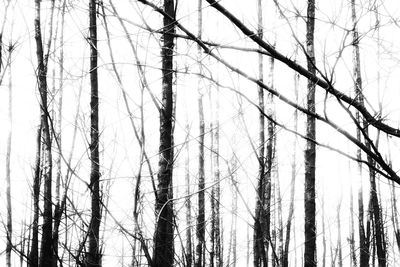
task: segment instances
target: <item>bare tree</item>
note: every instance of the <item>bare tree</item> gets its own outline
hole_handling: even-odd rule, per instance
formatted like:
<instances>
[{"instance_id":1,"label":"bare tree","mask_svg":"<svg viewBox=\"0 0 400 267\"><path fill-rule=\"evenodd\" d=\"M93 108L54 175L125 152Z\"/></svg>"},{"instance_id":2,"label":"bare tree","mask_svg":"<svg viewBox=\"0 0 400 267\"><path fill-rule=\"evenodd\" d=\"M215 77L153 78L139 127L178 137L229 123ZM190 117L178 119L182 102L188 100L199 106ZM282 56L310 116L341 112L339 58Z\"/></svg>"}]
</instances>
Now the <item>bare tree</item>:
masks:
<instances>
[{"instance_id":1,"label":"bare tree","mask_svg":"<svg viewBox=\"0 0 400 267\"><path fill-rule=\"evenodd\" d=\"M367 160L369 163L370 193L370 202L368 206L370 216L373 217L374 235L379 266L386 266L386 251L385 238L381 219L379 202L376 185L376 171L372 168L375 164L374 160L369 156L367 156ZM355 6L355 0L351 0L353 30L353 42L354 86L357 100L361 106L364 106L364 98L362 90L362 83L360 62L359 41L359 34L357 28L357 20ZM367 229L367 236L365 236L365 232L363 224L364 216L363 217L362 183L360 183L359 202L359 213L360 235L360 265L363 266L368 264L369 242L369 229ZM361 119L358 111L356 115L357 133L357 137L360 142L363 137L366 148L374 146L369 138L368 123L365 119ZM361 152L358 150L358 158L361 159ZM361 173L361 166L358 167ZM369 224L367 221L367 228Z\"/></svg>"},{"instance_id":2,"label":"bare tree","mask_svg":"<svg viewBox=\"0 0 400 267\"><path fill-rule=\"evenodd\" d=\"M290 196L290 200L288 217L286 225L286 236L283 254L283 258L282 267L289 267L289 250L292 222L294 219L294 205L295 187L297 167L296 160L297 159L296 148L297 139L295 136L293 143L293 150L291 168L291 173ZM298 101L298 90L299 76L296 72L294 75L294 84L295 98L296 104ZM297 108L294 112L294 131L298 131L298 113Z\"/></svg>"},{"instance_id":3,"label":"bare tree","mask_svg":"<svg viewBox=\"0 0 400 267\"><path fill-rule=\"evenodd\" d=\"M174 229L173 224L172 179L174 155L173 142L173 129L172 125L173 117L173 59L174 43L175 23L175 9L174 0L164 0L164 11L168 16L163 16L163 30L162 37L163 43L161 51L162 61L162 104L160 112L160 135L158 183L156 203L155 207L156 219L156 223L154 237L154 250L152 262L153 267L168 267L173 266L174 260L174 241L173 237Z\"/></svg>"},{"instance_id":4,"label":"bare tree","mask_svg":"<svg viewBox=\"0 0 400 267\"><path fill-rule=\"evenodd\" d=\"M49 118L48 105L47 69L48 53L44 56L44 51L42 38L40 13L41 9L39 0L35 0L35 17L34 21L35 29L36 53L38 66L37 71L38 88L40 96L40 108L41 124L43 143L43 158L40 172L43 176L44 185L43 198L44 207L43 208L43 219L39 265L40 267L51 266L53 257L52 226L52 222L53 218L52 213L52 163L51 140L51 134ZM54 7L54 1L52 1L52 5L51 18L52 18ZM49 49L51 42L51 36L47 46ZM37 264L34 261L33 264Z\"/></svg>"},{"instance_id":5,"label":"bare tree","mask_svg":"<svg viewBox=\"0 0 400 267\"><path fill-rule=\"evenodd\" d=\"M317 266L316 241L316 216L315 199L316 195L315 190L315 175L316 153L316 146L314 141L316 140L315 117L308 115L307 118L306 135L307 137L305 153L305 183L304 194L305 222L304 238L305 242L304 259L304 266ZM309 72L315 75L316 71L315 67L314 44L315 9L315 0L308 0L307 9L307 34L306 38L307 60L307 67ZM315 113L315 83L308 79L307 106L307 110L312 113Z\"/></svg>"},{"instance_id":6,"label":"bare tree","mask_svg":"<svg viewBox=\"0 0 400 267\"><path fill-rule=\"evenodd\" d=\"M212 188L211 204L212 206L212 227L211 234L213 249L212 247L213 254L212 258L210 254L210 258L211 266L214 266L214 257L215 259L215 267L222 267L223 265L222 245L221 222L220 205L221 199L220 176L220 167L219 154L220 138L219 105L219 88L216 89L215 104L215 115L214 122L211 123L212 145L212 159L214 171L214 176L213 181L214 185ZM210 98L212 94L210 93Z\"/></svg>"},{"instance_id":7,"label":"bare tree","mask_svg":"<svg viewBox=\"0 0 400 267\"><path fill-rule=\"evenodd\" d=\"M101 208L100 183L100 172L99 149L99 108L98 85L98 56L97 33L97 5L96 0L90 0L89 5L89 34L90 56L90 86L91 90L90 99L90 107L91 111L90 122L90 159L91 163L90 178L91 206L91 215L88 232L89 239L88 252L86 256L85 263L86 266L101 266L100 240Z\"/></svg>"},{"instance_id":8,"label":"bare tree","mask_svg":"<svg viewBox=\"0 0 400 267\"><path fill-rule=\"evenodd\" d=\"M205 127L203 105L203 95L201 86L199 81L198 88L198 103L199 125L199 155L198 162L199 160L198 181L198 211L196 227L196 235L197 239L196 252L196 256L195 267L201 267L205 266L205 191L205 184L204 161L205 157L204 152L204 143ZM198 0L198 38L201 39L202 25L202 0ZM198 56L200 61L201 53L201 48L202 47L198 46ZM200 64L200 74L202 72Z\"/></svg>"},{"instance_id":9,"label":"bare tree","mask_svg":"<svg viewBox=\"0 0 400 267\"><path fill-rule=\"evenodd\" d=\"M189 169L190 165L189 156L190 155L189 150L189 142L186 142L186 149L185 170L186 194L188 196L186 200L186 222L187 226L186 231L186 266L188 267L192 267L193 261L193 257L192 250L193 252L192 237L192 227L191 204L191 199L190 195L191 190L190 181L190 173ZM189 132L189 125L186 126L186 131Z\"/></svg>"},{"instance_id":10,"label":"bare tree","mask_svg":"<svg viewBox=\"0 0 400 267\"><path fill-rule=\"evenodd\" d=\"M259 133L258 164L259 165L258 178L256 202L253 243L254 262L254 266L268 266L268 243L266 239L269 234L269 226L267 221L269 217L269 206L266 202L266 184L265 163L266 165L265 156L265 131L264 102L264 89L258 85L258 108L260 109L259 118ZM258 22L257 35L261 38L263 37L262 4L262 0L257 0ZM258 54L258 79L263 82L263 73L264 69L263 64L263 54Z\"/></svg>"},{"instance_id":11,"label":"bare tree","mask_svg":"<svg viewBox=\"0 0 400 267\"><path fill-rule=\"evenodd\" d=\"M6 160L6 190L7 212L7 223L6 227L7 231L6 236L7 234L6 255L6 266L11 267L12 238L13 225L12 218L12 211L11 188L12 190L11 181L11 164L10 166L11 161L12 141L12 128L13 122L12 124L13 118L12 114L13 104L13 100L12 93L13 95L12 82L12 65L11 67L12 52L14 48L13 43L12 45L11 40L8 49L8 63L7 61L8 69L9 82L8 87L8 112L9 126L7 139Z\"/></svg>"},{"instance_id":12,"label":"bare tree","mask_svg":"<svg viewBox=\"0 0 400 267\"><path fill-rule=\"evenodd\" d=\"M62 114L63 94L64 72L64 40L65 20L66 4L66 0L60 1L61 23L61 28L59 44L60 51L59 54L59 79L58 102L58 109L57 114L58 114L56 139L57 145L60 150L56 159L56 165L57 169L56 178L56 191L54 214L53 240L54 252L53 266L56 267L59 257L58 249L59 247L59 227L61 223L61 218L63 211L61 195L61 180L62 174L61 170L62 154L61 148L62 148L61 136L62 126Z\"/></svg>"}]
</instances>

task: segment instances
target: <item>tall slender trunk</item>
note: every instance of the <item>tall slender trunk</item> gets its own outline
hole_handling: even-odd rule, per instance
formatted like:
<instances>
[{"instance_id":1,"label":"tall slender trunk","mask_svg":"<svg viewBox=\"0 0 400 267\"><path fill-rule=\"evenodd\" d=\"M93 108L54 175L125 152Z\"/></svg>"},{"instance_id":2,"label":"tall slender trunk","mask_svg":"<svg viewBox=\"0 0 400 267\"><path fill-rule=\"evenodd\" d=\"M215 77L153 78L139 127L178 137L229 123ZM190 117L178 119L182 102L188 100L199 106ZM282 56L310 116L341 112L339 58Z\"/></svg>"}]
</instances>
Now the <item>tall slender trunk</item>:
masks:
<instances>
[{"instance_id":1,"label":"tall slender trunk","mask_svg":"<svg viewBox=\"0 0 400 267\"><path fill-rule=\"evenodd\" d=\"M6 227L7 231L6 236L7 234L6 255L6 266L11 267L11 262L12 240L12 230L13 226L12 221L12 213L11 190L11 167L10 165L11 157L12 133L12 127L13 123L12 122L13 118L12 113L12 73L11 58L13 47L11 43L8 50L9 54L8 63L8 72L9 76L8 93L8 114L9 126L7 139L6 160L6 191L7 213L7 223Z\"/></svg>"},{"instance_id":2,"label":"tall slender trunk","mask_svg":"<svg viewBox=\"0 0 400 267\"><path fill-rule=\"evenodd\" d=\"M49 122L49 116L47 100L47 59L44 58L42 35L41 36L40 4L40 0L35 0L35 18L34 20L35 30L36 52L38 68L37 67L38 72L37 76L38 82L38 89L40 94L41 124L42 128L43 150L42 173L44 181L43 202L43 219L42 230L41 245L39 263L39 267L51 266L53 255L52 228L52 164L51 141Z\"/></svg>"},{"instance_id":3,"label":"tall slender trunk","mask_svg":"<svg viewBox=\"0 0 400 267\"><path fill-rule=\"evenodd\" d=\"M289 246L291 238L290 239L291 233L291 226L294 219L294 206L295 186L297 167L296 160L297 156L296 155L296 151L297 137L295 136L292 146L293 150L291 166L291 173L290 196L290 200L288 217L286 227L286 237L284 247L282 267L289 267ZM298 102L298 91L299 75L295 72L294 79L295 101ZM294 126L293 130L297 133L298 125L298 112L295 108L294 115Z\"/></svg>"},{"instance_id":4,"label":"tall slender trunk","mask_svg":"<svg viewBox=\"0 0 400 267\"><path fill-rule=\"evenodd\" d=\"M89 267L94 266L101 266L100 239L101 210L100 203L100 173L99 150L99 108L98 85L98 77L97 66L98 57L97 34L97 7L96 0L90 0L89 5L89 33L90 55L90 86L91 90L90 103L91 114L90 119L91 128L90 126L90 158L91 162L90 179L91 205L91 217L88 232L89 230L89 242L87 258L85 260L85 265Z\"/></svg>"},{"instance_id":5,"label":"tall slender trunk","mask_svg":"<svg viewBox=\"0 0 400 267\"><path fill-rule=\"evenodd\" d=\"M277 220L277 237L278 235L277 241L278 245L277 246L278 250L277 255L279 259L279 266L283 265L283 230L282 205L282 201L279 176L278 174L278 170L276 170L277 175L276 176L276 189L277 209L277 214L276 212ZM277 163L276 155L275 159ZM276 146L277 145L273 146L276 147Z\"/></svg>"},{"instance_id":6,"label":"tall slender trunk","mask_svg":"<svg viewBox=\"0 0 400 267\"><path fill-rule=\"evenodd\" d=\"M216 191L215 184L213 185L211 189L211 196L210 200L211 208L211 223L210 236L210 240L209 265L211 267L215 267L215 254L216 242L215 238L216 220L215 215L216 217ZM215 169L214 162L214 155L215 151L214 144L214 138L213 119L211 114L211 117L210 128L209 132L211 139L210 149L211 153L210 156L211 168L211 172L215 172L214 167ZM212 94L210 89L209 95L210 107L210 111L212 111L213 113L212 100ZM215 183L215 174L213 177L213 183Z\"/></svg>"},{"instance_id":7,"label":"tall slender trunk","mask_svg":"<svg viewBox=\"0 0 400 267\"><path fill-rule=\"evenodd\" d=\"M327 249L326 240L326 234L325 215L325 199L323 194L321 197L322 222L322 267L325 267L326 265L326 253Z\"/></svg>"},{"instance_id":8,"label":"tall slender trunk","mask_svg":"<svg viewBox=\"0 0 400 267\"><path fill-rule=\"evenodd\" d=\"M237 159L233 157L232 167L233 173L231 173L232 191L233 189L232 196L232 230L231 234L232 238L232 263L228 262L226 263L230 266L235 267L237 266L237 229L238 207L238 194L237 189L238 191L236 172L237 174Z\"/></svg>"},{"instance_id":9,"label":"tall slender trunk","mask_svg":"<svg viewBox=\"0 0 400 267\"><path fill-rule=\"evenodd\" d=\"M8 68L9 79L8 90L8 114L9 126L7 140L6 157L6 161L5 165L6 169L5 181L6 185L6 206L7 212L6 235L6 266L11 267L12 238L13 225L12 222L12 214L11 191L11 169L10 165L11 155L12 131L12 80L11 59L13 48L11 41L8 47L8 61L5 63ZM2 38L7 17L7 12L11 1L7 1L4 7L5 11L0 31L0 77L3 77L2 68L2 60L3 46L4 46ZM3 71L5 71L4 67ZM1 86L1 80L0 83Z\"/></svg>"},{"instance_id":10,"label":"tall slender trunk","mask_svg":"<svg viewBox=\"0 0 400 267\"><path fill-rule=\"evenodd\" d=\"M221 232L221 221L220 206L221 196L220 179L219 144L220 146L219 138L220 140L219 133L220 124L219 121L219 88L217 88L216 92L215 109L216 107L215 113L214 130L213 134L214 146L214 154L213 152L214 160L214 185L215 183L214 190L215 202L214 206L215 210L215 230L214 234L215 250L215 257L216 267L223 267L222 239Z\"/></svg>"},{"instance_id":11,"label":"tall slender trunk","mask_svg":"<svg viewBox=\"0 0 400 267\"><path fill-rule=\"evenodd\" d=\"M61 196L60 198L61 178L62 174L61 169L61 158L62 152L61 150L62 146L61 142L62 120L62 112L63 94L64 72L64 34L65 18L66 0L63 0L61 7L61 29L59 45L60 49L59 60L59 79L58 102L58 113L56 142L60 150L57 157L56 162L57 169L56 186L56 206L54 210L54 222L53 235L54 253L53 266L56 267L59 257L58 253L59 235L59 228L61 221L62 209Z\"/></svg>"},{"instance_id":12,"label":"tall slender trunk","mask_svg":"<svg viewBox=\"0 0 400 267\"><path fill-rule=\"evenodd\" d=\"M362 167L361 163L358 163L358 174L360 178L360 185L358 193L358 208L359 230L360 263L360 266L368 266L370 256L369 252L370 240L370 223L368 214L367 216L367 226L364 225L364 209L363 188L362 171ZM360 65L360 57L359 53L358 40L357 21L355 7L355 1L353 0L351 2L353 30L353 66L354 88L357 100L360 101L364 101L360 95L361 93L362 83ZM360 129L357 129L357 140L362 142L361 137L361 133ZM357 148L357 159L360 160L362 159L361 150ZM361 120L359 112L356 112L356 117L357 123L361 124Z\"/></svg>"},{"instance_id":13,"label":"tall slender trunk","mask_svg":"<svg viewBox=\"0 0 400 267\"><path fill-rule=\"evenodd\" d=\"M338 254L338 265L339 267L343 267L343 260L342 251L341 234L341 226L340 217L341 201L342 201L340 198L340 203L338 204L336 217L337 223L338 230L337 228L338 234L337 246Z\"/></svg>"},{"instance_id":14,"label":"tall slender trunk","mask_svg":"<svg viewBox=\"0 0 400 267\"><path fill-rule=\"evenodd\" d=\"M264 213L265 201L265 188L266 190L265 174L265 120L263 112L264 112L264 92L262 87L258 87L258 108L260 109L259 118L259 134L258 165L259 165L257 190L254 228L253 247L254 260L253 262L255 267L268 266L268 243L265 239L266 234L269 235L269 230L266 226L266 218L267 214ZM257 35L261 38L263 37L262 6L262 0L257 0L258 24ZM263 57L260 53L258 56L258 78L262 83L263 79L263 73L264 69L263 64Z\"/></svg>"},{"instance_id":15,"label":"tall slender trunk","mask_svg":"<svg viewBox=\"0 0 400 267\"><path fill-rule=\"evenodd\" d=\"M278 264L278 257L276 249L276 233L277 217L273 216L274 224L272 228L271 223L271 204L273 199L276 204L276 182L273 186L273 171L279 172L274 168L276 149L276 127L272 120L268 120L267 125L267 136L265 162L265 201L263 210L265 218L265 223L264 242L270 242L271 246L271 252L273 265ZM270 88L274 88L274 77L275 61L273 57L269 57L269 63L268 84ZM275 118L275 109L273 97L271 93L267 93L267 109L266 111L269 118ZM269 250L267 245L266 249L267 259L267 263L268 265ZM274 40L272 46L275 47L276 39L274 35ZM274 232L270 230L274 228ZM273 233L273 237L269 236Z\"/></svg>"},{"instance_id":16,"label":"tall slender trunk","mask_svg":"<svg viewBox=\"0 0 400 267\"><path fill-rule=\"evenodd\" d=\"M162 37L163 43L161 52L162 58L162 104L160 112L160 130L159 163L157 196L155 210L157 220L156 221L154 240L154 250L152 262L153 267L172 267L174 262L174 242L173 235L174 229L173 225L172 184L173 162L174 158L173 139L173 129L172 125L173 117L173 62L174 40L173 34L175 31L174 21L175 15L175 9L174 0L164 0L164 10L171 18L164 16L163 21L163 32Z\"/></svg>"},{"instance_id":17,"label":"tall slender trunk","mask_svg":"<svg viewBox=\"0 0 400 267\"><path fill-rule=\"evenodd\" d=\"M352 181L350 181L350 208L349 206L350 214L350 231L348 241L349 241L350 249L350 266L357 266L357 258L355 244L355 236L354 232L355 227L354 220L354 202ZM349 171L350 173L350 169L349 167Z\"/></svg>"},{"instance_id":18,"label":"tall slender trunk","mask_svg":"<svg viewBox=\"0 0 400 267\"><path fill-rule=\"evenodd\" d=\"M186 256L185 254L186 260L186 266L188 267L192 267L193 260L192 249L193 251L192 244L192 228L191 223L192 225L191 206L191 200L190 193L191 195L190 180L190 165L189 154L190 156L189 149L189 142L185 143L186 149L185 170L186 193L187 197L185 204L186 208ZM186 125L187 134L189 131L189 125Z\"/></svg>"},{"instance_id":19,"label":"tall slender trunk","mask_svg":"<svg viewBox=\"0 0 400 267\"><path fill-rule=\"evenodd\" d=\"M33 180L33 211L32 228L31 232L32 234L32 238L30 244L30 249L28 259L28 267L37 267L39 258L38 242L39 232L39 199L40 195L41 173L40 167L41 165L41 153L42 147L41 149L42 131L42 123L40 123L37 132L36 147L36 151L35 168Z\"/></svg>"},{"instance_id":20,"label":"tall slender trunk","mask_svg":"<svg viewBox=\"0 0 400 267\"><path fill-rule=\"evenodd\" d=\"M305 181L304 196L305 218L305 237L304 266L317 266L316 241L316 229L315 186L315 174L316 152L315 142L309 140L311 140L315 140L316 136L315 119L313 116L307 115L306 136L309 139L306 143L305 156ZM307 31L306 38L307 60L307 68L314 76L316 72L315 67L314 44L315 9L315 0L308 0L307 13ZM307 106L308 110L313 113L315 112L315 83L308 79Z\"/></svg>"},{"instance_id":21,"label":"tall slender trunk","mask_svg":"<svg viewBox=\"0 0 400 267\"><path fill-rule=\"evenodd\" d=\"M198 88L198 102L199 124L199 153L198 188L198 212L196 228L197 243L196 248L196 257L195 266L200 267L205 266L205 191L204 193L205 185L204 162L204 143L205 125L204 121L203 100L202 88L199 81ZM198 0L198 38L201 39L202 25L202 0ZM198 57L201 58L201 48L198 44ZM201 71L201 65L200 67L200 73Z\"/></svg>"},{"instance_id":22,"label":"tall slender trunk","mask_svg":"<svg viewBox=\"0 0 400 267\"><path fill-rule=\"evenodd\" d=\"M246 267L249 267L250 261L250 245L251 241L250 240L250 226L251 225L247 224L246 231Z\"/></svg>"},{"instance_id":23,"label":"tall slender trunk","mask_svg":"<svg viewBox=\"0 0 400 267\"><path fill-rule=\"evenodd\" d=\"M378 263L380 267L386 266L386 245L383 225L381 217L379 201L377 192L375 172L370 166L369 170L370 186L370 200L369 209L370 217L373 217L374 235L377 256L378 258ZM353 29L353 50L355 90L357 100L361 106L364 106L364 99L362 89L362 82L360 66L359 37L358 35L356 14L355 5L355 0L352 0L351 2ZM364 143L369 150L370 144L368 129L368 121L360 119L360 116L357 112L356 118L359 125L362 125L362 131L359 127L357 130L357 136L358 140L361 140L361 133L364 137ZM361 253L360 254L360 264L368 264L366 252L368 252L369 240L368 235L367 237L363 237L362 229L360 229L360 243L362 240L364 244L360 244ZM367 161L371 167L375 164L371 157L367 155ZM361 153L358 151L358 157L361 158ZM360 216L360 221L364 218ZM360 223L360 228L363 226Z\"/></svg>"}]
</instances>

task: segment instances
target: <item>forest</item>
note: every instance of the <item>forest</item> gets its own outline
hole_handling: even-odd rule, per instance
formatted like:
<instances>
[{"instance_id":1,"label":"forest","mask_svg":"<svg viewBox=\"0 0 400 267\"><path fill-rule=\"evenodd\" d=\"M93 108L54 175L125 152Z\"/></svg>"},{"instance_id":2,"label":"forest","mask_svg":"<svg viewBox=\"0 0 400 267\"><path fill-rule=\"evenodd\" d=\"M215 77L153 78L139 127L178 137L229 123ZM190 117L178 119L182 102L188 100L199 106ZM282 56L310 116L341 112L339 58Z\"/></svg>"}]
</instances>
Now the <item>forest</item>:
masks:
<instances>
[{"instance_id":1,"label":"forest","mask_svg":"<svg viewBox=\"0 0 400 267\"><path fill-rule=\"evenodd\" d=\"M397 206L400 189L400 110L400 3L395 0L344 0L326 1L304 0L86 0L0 0L0 181L0 266L54 267L71 266L231 267L398 266L400 261L400 226Z\"/></svg>"}]
</instances>

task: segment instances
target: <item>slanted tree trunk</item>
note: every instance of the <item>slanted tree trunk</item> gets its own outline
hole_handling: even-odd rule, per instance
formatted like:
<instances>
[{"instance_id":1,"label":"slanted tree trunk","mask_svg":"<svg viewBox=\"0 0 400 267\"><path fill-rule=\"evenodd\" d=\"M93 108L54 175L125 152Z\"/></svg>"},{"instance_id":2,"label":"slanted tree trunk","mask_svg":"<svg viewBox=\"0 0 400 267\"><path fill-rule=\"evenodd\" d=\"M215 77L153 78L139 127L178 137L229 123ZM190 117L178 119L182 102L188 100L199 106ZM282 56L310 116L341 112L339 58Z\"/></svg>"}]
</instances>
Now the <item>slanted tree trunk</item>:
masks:
<instances>
[{"instance_id":1,"label":"slanted tree trunk","mask_svg":"<svg viewBox=\"0 0 400 267\"><path fill-rule=\"evenodd\" d=\"M89 225L88 234L89 239L88 252L85 261L85 265L89 267L93 266L101 266L100 239L101 210L100 187L100 173L99 150L99 109L98 86L98 74L97 70L98 66L97 25L97 7L96 0L90 0L89 5L89 34L90 56L90 82L91 92L90 107L91 111L90 122L91 126L90 133L90 158L91 162L90 179L91 205L91 216Z\"/></svg>"},{"instance_id":2,"label":"slanted tree trunk","mask_svg":"<svg viewBox=\"0 0 400 267\"><path fill-rule=\"evenodd\" d=\"M160 141L159 152L160 156L159 161L158 181L157 196L155 210L157 220L156 221L154 240L154 250L152 262L153 267L172 267L174 263L174 242L173 235L174 229L173 224L172 185L173 162L174 158L173 143L173 129L172 125L173 115L173 62L174 40L173 35L175 31L174 21L175 15L175 9L174 0L164 0L164 10L168 16L164 16L163 21L163 32L162 37L163 43L161 52L162 60L162 104L160 112Z\"/></svg>"},{"instance_id":3,"label":"slanted tree trunk","mask_svg":"<svg viewBox=\"0 0 400 267\"><path fill-rule=\"evenodd\" d=\"M306 136L309 139L306 141L305 158L305 180L304 197L305 219L304 231L305 235L304 266L317 266L316 241L316 220L315 195L316 197L315 188L315 174L316 152L315 142L311 141L316 139L315 117L307 115ZM307 60L307 68L314 76L316 72L315 67L314 44L315 7L315 0L308 0L307 11L307 29L306 38ZM308 110L313 113L315 112L315 83L308 79L307 106Z\"/></svg>"}]
</instances>

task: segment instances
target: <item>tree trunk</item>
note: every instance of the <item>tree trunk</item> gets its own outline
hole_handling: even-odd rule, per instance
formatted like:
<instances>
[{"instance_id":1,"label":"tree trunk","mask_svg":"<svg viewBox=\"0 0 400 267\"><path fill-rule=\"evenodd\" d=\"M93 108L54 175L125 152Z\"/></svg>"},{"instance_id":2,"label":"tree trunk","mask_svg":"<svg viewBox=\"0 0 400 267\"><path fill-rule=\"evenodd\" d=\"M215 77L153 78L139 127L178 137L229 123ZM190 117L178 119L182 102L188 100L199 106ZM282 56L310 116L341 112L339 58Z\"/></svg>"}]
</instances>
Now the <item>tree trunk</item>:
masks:
<instances>
[{"instance_id":1,"label":"tree trunk","mask_svg":"<svg viewBox=\"0 0 400 267\"><path fill-rule=\"evenodd\" d=\"M315 119L313 116L307 115L306 137L309 139L306 143L305 156L305 186L304 190L305 224L305 239L304 262L304 266L317 266L316 249L316 222L315 218L316 214L315 201L315 173L316 153L315 144L312 140L316 139ZM315 7L315 0L308 0L307 15L307 35L306 39L307 59L307 63L308 71L315 75L316 72L315 67L314 44ZM315 83L308 79L307 107L308 111L315 113Z\"/></svg>"},{"instance_id":2,"label":"tree trunk","mask_svg":"<svg viewBox=\"0 0 400 267\"><path fill-rule=\"evenodd\" d=\"M296 151L297 137L295 137L292 145L293 149L291 168L291 175L290 196L290 200L288 217L286 227L286 238L284 247L282 267L289 267L289 248L291 232L291 226L294 219L294 207L295 185L297 168L296 161L297 156L296 155ZM299 76L296 72L294 76L295 100L297 104L298 101L298 90ZM297 132L298 128L298 112L295 108L294 115L294 131ZM296 50L297 53L297 47Z\"/></svg>"},{"instance_id":3,"label":"tree trunk","mask_svg":"<svg viewBox=\"0 0 400 267\"><path fill-rule=\"evenodd\" d=\"M258 161L259 165L256 203L254 229L253 246L254 261L253 262L255 267L268 266L268 243L265 239L266 234L269 235L269 230L266 226L266 220L267 214L264 213L265 201L265 191L266 187L265 174L265 131L264 102L264 92L262 87L258 87L258 108L260 109L259 118L259 138ZM258 22L258 26L257 35L261 38L263 37L262 8L262 0L257 0ZM258 56L258 78L262 83L263 79L263 57L260 53Z\"/></svg>"},{"instance_id":4,"label":"tree trunk","mask_svg":"<svg viewBox=\"0 0 400 267\"><path fill-rule=\"evenodd\" d=\"M163 31L162 38L163 42L161 54L162 58L162 106L160 112L160 129L159 164L157 196L155 210L157 220L156 222L154 238L154 250L152 262L153 267L172 267L174 262L173 216L172 193L172 180L174 153L173 146L173 129L172 125L173 115L173 62L174 40L173 35L175 31L174 21L175 15L175 9L174 0L164 0L164 10L171 18L164 16L163 21Z\"/></svg>"},{"instance_id":5,"label":"tree trunk","mask_svg":"<svg viewBox=\"0 0 400 267\"><path fill-rule=\"evenodd\" d=\"M35 168L33 180L33 211L32 228L31 233L32 231L32 237L30 249L28 259L28 267L37 267L39 258L38 251L39 222L39 199L40 195L41 173L40 167L41 165L41 152L42 126L41 122L37 132L36 147L36 151Z\"/></svg>"},{"instance_id":6,"label":"tree trunk","mask_svg":"<svg viewBox=\"0 0 400 267\"><path fill-rule=\"evenodd\" d=\"M214 125L214 133L213 131L214 137L213 136L214 144L214 154L213 152L214 160L214 185L215 183L214 190L215 202L214 206L215 210L215 218L214 216L215 224L214 240L215 242L215 263L216 261L215 267L222 267L223 265L222 245L221 228L221 222L220 205L221 197L220 180L219 145L219 130L220 126L219 119L219 88L217 88L216 93L216 102L215 104L216 108L215 113L216 115Z\"/></svg>"},{"instance_id":7,"label":"tree trunk","mask_svg":"<svg viewBox=\"0 0 400 267\"><path fill-rule=\"evenodd\" d=\"M100 237L101 210L100 203L100 174L99 151L99 109L98 86L98 77L97 66L98 57L97 34L97 7L96 0L90 0L89 5L89 33L90 55L90 80L91 94L90 107L91 111L90 122L91 126L90 133L90 158L91 162L90 179L91 205L91 217L88 232L89 241L88 252L85 261L85 265L89 267L94 266L101 266Z\"/></svg>"},{"instance_id":8,"label":"tree trunk","mask_svg":"<svg viewBox=\"0 0 400 267\"><path fill-rule=\"evenodd\" d=\"M341 201L343 200L339 199L340 203L338 204L337 211L337 217L336 215L337 224L338 230L337 228L338 234L337 246L338 254L338 267L343 267L343 259L342 252L341 235L341 226L340 217Z\"/></svg>"},{"instance_id":9,"label":"tree trunk","mask_svg":"<svg viewBox=\"0 0 400 267\"><path fill-rule=\"evenodd\" d=\"M6 227L7 231L6 236L7 234L6 255L6 266L11 267L12 238L12 230L13 226L12 221L12 213L11 190L11 169L10 165L11 157L12 133L12 122L13 118L12 113L12 77L11 58L13 47L10 43L8 51L9 52L8 63L9 82L8 89L8 113L9 125L7 141L6 158L6 191L7 213L7 223Z\"/></svg>"},{"instance_id":10,"label":"tree trunk","mask_svg":"<svg viewBox=\"0 0 400 267\"><path fill-rule=\"evenodd\" d=\"M204 143L205 125L204 121L203 100L203 95L201 86L199 80L198 89L198 102L199 124L199 153L198 188L198 213L196 227L197 244L196 247L196 256L195 267L201 267L205 266L205 191L204 193L205 185L204 162ZM201 39L202 25L202 0L198 0L198 38ZM201 49L198 45L198 57L201 58ZM200 73L202 71L200 65Z\"/></svg>"},{"instance_id":11,"label":"tree trunk","mask_svg":"<svg viewBox=\"0 0 400 267\"><path fill-rule=\"evenodd\" d=\"M185 170L186 193L187 197L185 204L186 208L186 256L185 254L186 260L186 265L184 266L191 267L192 267L193 260L192 249L193 251L192 244L192 231L191 200L190 193L191 195L190 184L190 167L189 154L190 156L189 149L189 142L185 143L186 149ZM189 126L187 123L186 128L187 132L189 132Z\"/></svg>"},{"instance_id":12,"label":"tree trunk","mask_svg":"<svg viewBox=\"0 0 400 267\"><path fill-rule=\"evenodd\" d=\"M321 198L322 222L322 267L325 267L326 265L326 253L327 249L326 242L326 233L325 216L325 199L323 194Z\"/></svg>"},{"instance_id":13,"label":"tree trunk","mask_svg":"<svg viewBox=\"0 0 400 267\"><path fill-rule=\"evenodd\" d=\"M357 260L355 244L355 239L354 228L355 230L354 221L354 212L353 195L353 191L352 182L349 183L351 183L350 190L350 231L349 235L350 255L350 266L357 266ZM349 170L350 172L350 167Z\"/></svg>"},{"instance_id":14,"label":"tree trunk","mask_svg":"<svg viewBox=\"0 0 400 267\"><path fill-rule=\"evenodd\" d=\"M238 191L237 179L236 175L237 171L237 159L233 157L232 164L232 168L233 172L231 173L232 191L232 229L231 233L232 239L232 263L228 262L226 263L230 266L235 267L237 266L237 229L238 207L238 194L237 189Z\"/></svg>"},{"instance_id":15,"label":"tree trunk","mask_svg":"<svg viewBox=\"0 0 400 267\"><path fill-rule=\"evenodd\" d=\"M375 171L371 167L369 168L370 188L370 204L369 206L371 217L373 217L375 245L378 258L378 263L380 267L386 266L386 244L380 212L380 208L376 185ZM359 38L358 33L355 6L355 0L351 0L353 30L353 50L355 90L357 100L361 106L364 106L364 100L362 90L362 82L360 66ZM367 148L370 149L371 145L368 132L368 123L365 119L361 121L359 113L357 113L356 117L358 125L357 134L358 140L361 140L361 133L364 137L364 142ZM360 229L360 242L364 241L360 246L361 253L360 254L360 262L361 266L365 266L362 264L368 264L366 252L368 252L369 242L368 237L363 237L362 229ZM370 167L375 165L373 159L369 156L366 157ZM361 158L361 154L359 151L358 154L359 159ZM364 218L360 216L360 221ZM360 228L363 227L361 223ZM360 128L362 123L362 129Z\"/></svg>"},{"instance_id":16,"label":"tree trunk","mask_svg":"<svg viewBox=\"0 0 400 267\"><path fill-rule=\"evenodd\" d=\"M58 259L59 257L58 253L59 235L59 227L61 222L62 208L62 202L60 194L60 188L62 172L61 171L61 164L62 146L61 142L62 120L62 112L63 94L64 72L64 34L65 18L66 0L63 0L61 8L61 31L59 45L60 49L59 62L59 88L58 92L59 96L58 101L58 112L57 129L56 140L59 151L56 161L57 170L56 185L56 206L54 210L54 221L53 238L54 252L53 267L57 266Z\"/></svg>"},{"instance_id":17,"label":"tree trunk","mask_svg":"<svg viewBox=\"0 0 400 267\"><path fill-rule=\"evenodd\" d=\"M44 58L42 36L41 37L40 4L40 0L35 0L35 21L34 19L35 29L36 52L38 67L38 74L37 75L40 98L41 119L43 144L43 150L42 173L44 180L43 205L43 218L40 257L39 262L39 267L51 266L53 257L52 226L52 165L51 140L49 122L49 116L47 100L47 63Z\"/></svg>"}]
</instances>

